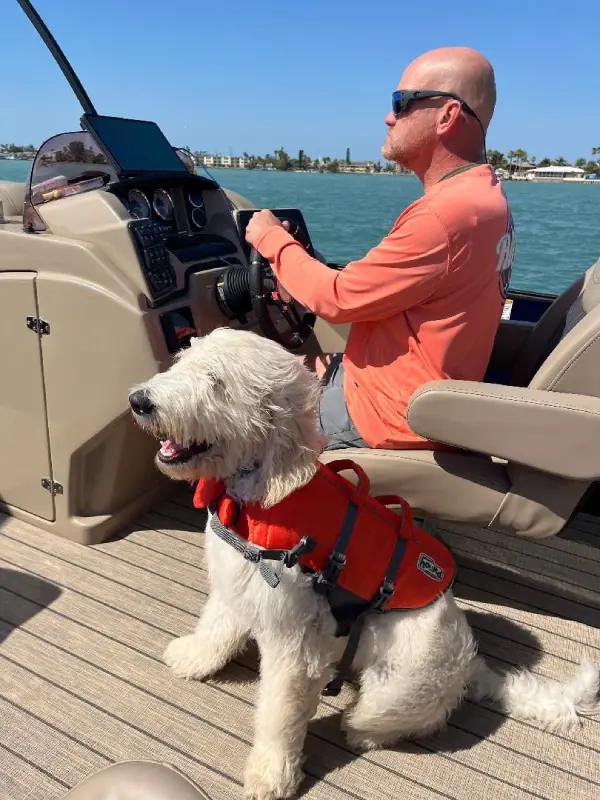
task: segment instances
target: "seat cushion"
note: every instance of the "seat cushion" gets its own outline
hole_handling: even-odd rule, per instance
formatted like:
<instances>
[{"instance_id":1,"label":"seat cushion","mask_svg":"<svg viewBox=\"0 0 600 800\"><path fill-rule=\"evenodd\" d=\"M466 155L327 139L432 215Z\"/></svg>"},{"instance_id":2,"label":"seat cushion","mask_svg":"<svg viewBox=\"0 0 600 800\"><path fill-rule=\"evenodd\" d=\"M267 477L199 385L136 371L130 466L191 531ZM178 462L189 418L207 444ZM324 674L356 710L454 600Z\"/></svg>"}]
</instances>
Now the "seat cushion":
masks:
<instances>
[{"instance_id":1,"label":"seat cushion","mask_svg":"<svg viewBox=\"0 0 600 800\"><path fill-rule=\"evenodd\" d=\"M0 181L0 199L2 202L5 217L9 218L20 217L22 218L24 209L25 183L21 182L5 181Z\"/></svg>"},{"instance_id":2,"label":"seat cushion","mask_svg":"<svg viewBox=\"0 0 600 800\"><path fill-rule=\"evenodd\" d=\"M364 468L371 482L372 495L391 494L401 495L411 506L415 514L441 520L486 526L493 520L501 503L510 487L505 465L484 456L468 453L420 450L351 449L325 451L320 458L325 463L336 459L351 458Z\"/></svg>"},{"instance_id":3,"label":"seat cushion","mask_svg":"<svg viewBox=\"0 0 600 800\"><path fill-rule=\"evenodd\" d=\"M168 765L152 761L128 761L114 764L94 774L74 788L65 796L64 800L209 800L209 795L172 767Z\"/></svg>"}]
</instances>

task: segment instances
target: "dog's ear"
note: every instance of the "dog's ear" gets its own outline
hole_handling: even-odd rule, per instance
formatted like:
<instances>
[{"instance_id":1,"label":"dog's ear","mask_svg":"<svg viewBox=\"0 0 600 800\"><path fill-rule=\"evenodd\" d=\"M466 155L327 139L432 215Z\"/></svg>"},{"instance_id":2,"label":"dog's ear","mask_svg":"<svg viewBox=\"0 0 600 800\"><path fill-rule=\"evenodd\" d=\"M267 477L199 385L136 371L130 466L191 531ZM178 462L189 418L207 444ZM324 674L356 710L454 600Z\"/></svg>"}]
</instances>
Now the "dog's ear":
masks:
<instances>
[{"instance_id":1,"label":"dog's ear","mask_svg":"<svg viewBox=\"0 0 600 800\"><path fill-rule=\"evenodd\" d=\"M273 506L297 489L309 482L316 472L318 456L324 444L317 428L317 388L311 377L305 384L287 387L285 394L273 400L269 405L271 420L270 430L261 462L261 505L266 508Z\"/></svg>"},{"instance_id":2,"label":"dog's ear","mask_svg":"<svg viewBox=\"0 0 600 800\"><path fill-rule=\"evenodd\" d=\"M316 472L316 453L311 452L302 453L297 446L291 448L278 431L274 431L268 443L261 466L261 482L264 488L261 494L261 505L265 508L269 508L282 501L286 497L309 482Z\"/></svg>"}]
</instances>

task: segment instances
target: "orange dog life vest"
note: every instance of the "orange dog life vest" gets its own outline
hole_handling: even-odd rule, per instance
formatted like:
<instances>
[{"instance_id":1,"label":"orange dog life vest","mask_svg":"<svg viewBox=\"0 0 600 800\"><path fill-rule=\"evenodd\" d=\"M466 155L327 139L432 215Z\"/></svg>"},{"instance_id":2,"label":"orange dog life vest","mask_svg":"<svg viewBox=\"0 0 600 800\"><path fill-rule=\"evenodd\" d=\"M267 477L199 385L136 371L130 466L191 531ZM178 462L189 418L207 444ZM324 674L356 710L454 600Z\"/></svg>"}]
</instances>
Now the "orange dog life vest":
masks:
<instances>
[{"instance_id":1,"label":"orange dog life vest","mask_svg":"<svg viewBox=\"0 0 600 800\"><path fill-rule=\"evenodd\" d=\"M258 564L263 576L272 587L279 583L279 574L265 562L275 561L286 567L299 566L314 575L313 589L327 598L338 625L337 635L351 635L343 660L347 668L356 650L365 613L419 609L431 604L452 586L456 573L455 561L444 543L415 525L410 507L402 498L395 496L370 497L368 477L360 466L350 460L344 459L320 465L311 481L271 508L265 509L257 502L241 504L228 494L224 483L216 480L198 481L194 497L195 508L209 508L212 514L211 527L216 534L240 552L245 558ZM356 486L338 473L350 469L359 477ZM341 678L329 685L327 694L337 694L341 686ZM400 506L400 513L395 513L388 505Z\"/></svg>"},{"instance_id":2,"label":"orange dog life vest","mask_svg":"<svg viewBox=\"0 0 600 800\"><path fill-rule=\"evenodd\" d=\"M383 589L387 576L394 585L386 587L385 610L418 609L430 604L451 586L456 572L455 562L448 548L438 539L415 525L410 507L402 498L392 496L370 497L369 480L361 467L349 460L338 460L327 465L321 464L312 480L269 509L263 509L257 501L241 505L227 494L222 481L199 480L194 497L195 508L210 508L223 527L251 546L239 548L246 558L257 561L267 559L269 551L275 551L274 559L292 567L294 561L319 576L326 576L320 581L337 585L367 603L374 602ZM359 477L357 487L337 473L351 468ZM401 513L395 513L387 505L399 505Z\"/></svg>"}]
</instances>

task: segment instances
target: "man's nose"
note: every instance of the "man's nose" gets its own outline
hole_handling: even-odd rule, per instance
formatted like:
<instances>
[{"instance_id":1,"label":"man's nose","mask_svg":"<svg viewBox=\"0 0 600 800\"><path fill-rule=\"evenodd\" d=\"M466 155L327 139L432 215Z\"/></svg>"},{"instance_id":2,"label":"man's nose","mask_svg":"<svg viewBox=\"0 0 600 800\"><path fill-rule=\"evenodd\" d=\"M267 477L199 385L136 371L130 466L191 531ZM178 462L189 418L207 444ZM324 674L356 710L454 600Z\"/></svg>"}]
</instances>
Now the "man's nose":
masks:
<instances>
[{"instance_id":1,"label":"man's nose","mask_svg":"<svg viewBox=\"0 0 600 800\"><path fill-rule=\"evenodd\" d=\"M389 111L385 118L385 124L389 127L394 127L397 121L395 116L394 116L393 112Z\"/></svg>"}]
</instances>

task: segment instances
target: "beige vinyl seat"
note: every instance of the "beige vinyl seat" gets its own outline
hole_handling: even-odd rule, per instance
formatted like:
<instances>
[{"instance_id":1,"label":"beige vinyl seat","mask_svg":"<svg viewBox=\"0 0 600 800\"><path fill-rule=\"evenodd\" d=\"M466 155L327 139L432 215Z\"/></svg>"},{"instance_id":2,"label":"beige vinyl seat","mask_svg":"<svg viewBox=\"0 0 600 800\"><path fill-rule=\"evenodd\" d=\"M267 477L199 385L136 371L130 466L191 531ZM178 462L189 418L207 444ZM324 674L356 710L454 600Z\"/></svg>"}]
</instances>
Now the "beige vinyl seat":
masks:
<instances>
[{"instance_id":1,"label":"beige vinyl seat","mask_svg":"<svg viewBox=\"0 0 600 800\"><path fill-rule=\"evenodd\" d=\"M8 221L15 222L22 220L24 211L24 197L26 184L22 182L17 182L2 180L0 183L0 199L3 205L4 215Z\"/></svg>"},{"instance_id":2,"label":"beige vinyl seat","mask_svg":"<svg viewBox=\"0 0 600 800\"><path fill-rule=\"evenodd\" d=\"M401 451L355 449L323 453L323 462L350 455L367 470L375 494L400 494L411 504L417 515L434 520L464 523L535 538L549 537L561 531L589 487L600 478L600 260L550 305L537 324L524 332L518 353L513 353L510 386L449 380L429 383L414 394L408 408L408 425L421 436L460 449L444 451L419 450ZM509 331L511 323L502 324L496 346Z\"/></svg>"}]
</instances>

